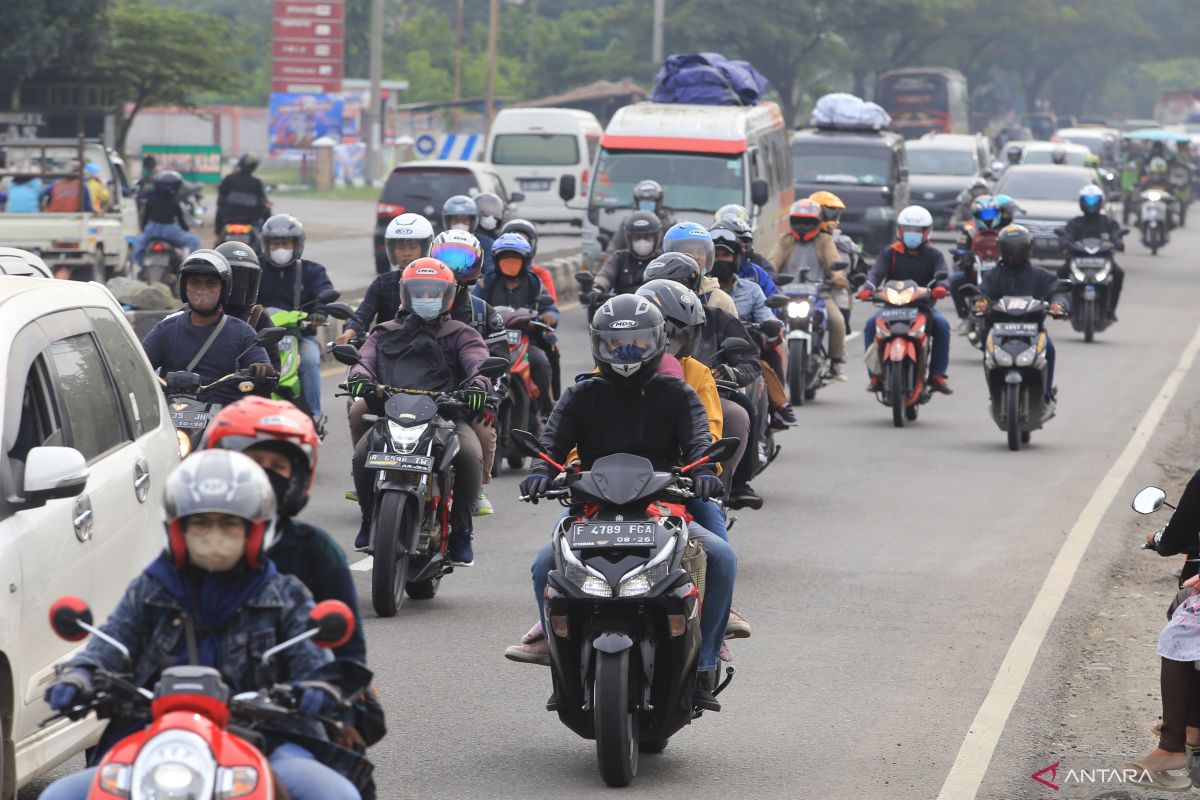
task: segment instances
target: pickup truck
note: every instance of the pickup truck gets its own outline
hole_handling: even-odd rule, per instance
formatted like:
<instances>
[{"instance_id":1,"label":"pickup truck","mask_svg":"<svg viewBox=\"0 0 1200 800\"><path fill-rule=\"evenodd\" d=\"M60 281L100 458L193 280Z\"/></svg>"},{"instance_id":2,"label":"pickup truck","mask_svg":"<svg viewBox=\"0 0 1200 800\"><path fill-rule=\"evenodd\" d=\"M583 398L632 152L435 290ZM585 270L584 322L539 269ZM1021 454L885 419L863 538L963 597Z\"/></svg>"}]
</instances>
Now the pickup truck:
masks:
<instances>
[{"instance_id":1,"label":"pickup truck","mask_svg":"<svg viewBox=\"0 0 1200 800\"><path fill-rule=\"evenodd\" d=\"M113 276L130 273L132 240L139 235L138 213L121 158L97 140L75 139L33 139L0 141L0 246L15 247L36 252L57 275L65 268L74 279L104 281ZM103 193L89 191L90 207L86 207L81 196L75 209L63 210L61 199L52 206L50 187L57 182L100 181L107 191L107 205L101 207L94 195ZM20 211L10 207L9 193L16 186L33 183L40 188L37 209L27 208Z\"/></svg>"}]
</instances>

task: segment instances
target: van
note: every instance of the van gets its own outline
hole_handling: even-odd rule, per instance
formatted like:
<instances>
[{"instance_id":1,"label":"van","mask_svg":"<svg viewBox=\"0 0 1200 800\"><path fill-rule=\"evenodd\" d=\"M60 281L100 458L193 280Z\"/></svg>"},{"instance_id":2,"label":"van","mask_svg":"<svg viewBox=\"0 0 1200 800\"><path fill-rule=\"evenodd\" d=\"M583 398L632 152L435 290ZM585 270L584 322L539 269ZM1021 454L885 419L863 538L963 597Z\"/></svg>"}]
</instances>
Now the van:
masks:
<instances>
[{"instance_id":1,"label":"van","mask_svg":"<svg viewBox=\"0 0 1200 800\"><path fill-rule=\"evenodd\" d=\"M579 227L583 217L588 174L596 154L603 130L597 118L589 112L564 108L507 108L498 112L489 132L484 158L511 191L519 191L525 197L520 210L522 217L535 222L568 222ZM576 176L580 194L565 204L559 197L556 182L564 172Z\"/></svg>"},{"instance_id":2,"label":"van","mask_svg":"<svg viewBox=\"0 0 1200 800\"><path fill-rule=\"evenodd\" d=\"M579 188L588 198L581 239L584 263L589 269L598 270L613 235L633 209L633 188L640 180L653 179L663 186L663 204L677 221L693 221L710 227L717 209L728 204L740 204L750 210L760 250L768 247L788 226L788 213L793 197L792 172L785 125L776 103L741 107L643 102L619 108L601 138L592 184ZM559 189L564 199L575 195L576 185L569 175L563 178Z\"/></svg>"}]
</instances>

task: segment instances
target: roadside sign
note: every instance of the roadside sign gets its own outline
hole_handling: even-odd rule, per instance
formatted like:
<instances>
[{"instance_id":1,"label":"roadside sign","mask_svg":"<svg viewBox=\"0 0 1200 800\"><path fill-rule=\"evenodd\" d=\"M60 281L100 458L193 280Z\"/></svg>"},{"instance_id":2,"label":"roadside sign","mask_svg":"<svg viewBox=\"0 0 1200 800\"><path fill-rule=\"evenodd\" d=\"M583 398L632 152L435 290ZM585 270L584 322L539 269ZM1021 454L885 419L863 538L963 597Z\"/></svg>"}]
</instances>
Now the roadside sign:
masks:
<instances>
[{"instance_id":1,"label":"roadside sign","mask_svg":"<svg viewBox=\"0 0 1200 800\"><path fill-rule=\"evenodd\" d=\"M341 91L344 74L344 44L345 10L344 0L273 0L271 93L300 94L333 94Z\"/></svg>"},{"instance_id":2,"label":"roadside sign","mask_svg":"<svg viewBox=\"0 0 1200 800\"><path fill-rule=\"evenodd\" d=\"M148 144L142 146L142 156L152 156L156 159L159 170L174 170L180 173L185 181L205 183L219 183L221 179L221 148L217 145L162 145Z\"/></svg>"}]
</instances>

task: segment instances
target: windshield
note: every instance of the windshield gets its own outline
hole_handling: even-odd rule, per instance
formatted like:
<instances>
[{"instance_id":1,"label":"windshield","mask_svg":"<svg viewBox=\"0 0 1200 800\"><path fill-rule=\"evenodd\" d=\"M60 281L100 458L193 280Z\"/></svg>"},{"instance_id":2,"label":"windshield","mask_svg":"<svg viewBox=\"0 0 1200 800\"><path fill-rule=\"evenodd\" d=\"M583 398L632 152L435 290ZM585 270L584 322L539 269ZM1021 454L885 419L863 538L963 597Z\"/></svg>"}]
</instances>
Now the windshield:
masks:
<instances>
[{"instance_id":1,"label":"windshield","mask_svg":"<svg viewBox=\"0 0 1200 800\"><path fill-rule=\"evenodd\" d=\"M974 156L969 152L958 150L941 150L909 148L907 152L907 156L910 172L916 174L962 176L969 176L975 174Z\"/></svg>"},{"instance_id":2,"label":"windshield","mask_svg":"<svg viewBox=\"0 0 1200 800\"><path fill-rule=\"evenodd\" d=\"M995 194L1007 194L1017 200L1057 200L1075 201L1082 187L1092 182L1080 176L1076 170L1063 168L1063 172L1059 174L1051 171L1023 172L1011 169L1005 173L995 188Z\"/></svg>"},{"instance_id":3,"label":"windshield","mask_svg":"<svg viewBox=\"0 0 1200 800\"><path fill-rule=\"evenodd\" d=\"M1027 148L1024 152L1022 159L1022 163L1029 164L1049 164L1053 163L1053 151L1050 149L1033 149ZM1083 166L1086 153L1069 150L1066 153L1067 164L1074 166Z\"/></svg>"},{"instance_id":4,"label":"windshield","mask_svg":"<svg viewBox=\"0 0 1200 800\"><path fill-rule=\"evenodd\" d=\"M498 165L567 166L579 163L579 151L576 137L569 134L531 134L504 134L496 136L493 143L492 163Z\"/></svg>"},{"instance_id":5,"label":"windshield","mask_svg":"<svg viewBox=\"0 0 1200 800\"><path fill-rule=\"evenodd\" d=\"M1082 145L1088 147L1091 152L1100 156L1103 152L1105 139L1103 136L1091 136L1076 134L1061 134L1060 132L1059 137L1062 141L1074 144Z\"/></svg>"},{"instance_id":6,"label":"windshield","mask_svg":"<svg viewBox=\"0 0 1200 800\"><path fill-rule=\"evenodd\" d=\"M599 154L591 197L591 207L608 209L633 207L633 189L638 182L649 179L657 181L663 187L663 204L670 209L712 212L726 204L744 204L746 200L746 186L743 155L710 155L602 149Z\"/></svg>"},{"instance_id":7,"label":"windshield","mask_svg":"<svg viewBox=\"0 0 1200 800\"><path fill-rule=\"evenodd\" d=\"M882 186L888 184L891 174L890 151L886 149L850 146L846 147L829 144L798 142L792 145L794 178L797 183L841 184Z\"/></svg>"},{"instance_id":8,"label":"windshield","mask_svg":"<svg viewBox=\"0 0 1200 800\"><path fill-rule=\"evenodd\" d=\"M435 169L401 169L393 172L385 185L381 202L397 205L424 207L431 204L439 212L444 201L454 195L473 195L479 192L473 174L465 170Z\"/></svg>"}]
</instances>

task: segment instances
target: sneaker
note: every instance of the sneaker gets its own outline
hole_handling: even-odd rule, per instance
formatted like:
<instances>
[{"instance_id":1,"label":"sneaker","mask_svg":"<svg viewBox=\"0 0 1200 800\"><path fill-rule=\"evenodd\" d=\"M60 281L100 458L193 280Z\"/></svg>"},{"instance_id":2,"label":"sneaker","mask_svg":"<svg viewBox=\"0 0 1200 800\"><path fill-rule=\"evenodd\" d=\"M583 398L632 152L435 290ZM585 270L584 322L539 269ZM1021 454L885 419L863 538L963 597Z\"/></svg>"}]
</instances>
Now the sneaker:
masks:
<instances>
[{"instance_id":1,"label":"sneaker","mask_svg":"<svg viewBox=\"0 0 1200 800\"><path fill-rule=\"evenodd\" d=\"M719 653L719 659L723 662L729 663L733 661L732 653L725 642L723 640Z\"/></svg>"},{"instance_id":2,"label":"sneaker","mask_svg":"<svg viewBox=\"0 0 1200 800\"><path fill-rule=\"evenodd\" d=\"M831 379L838 382L847 382L848 378L842 370L842 366L844 363L844 359L832 359L830 363L830 370L829 374Z\"/></svg>"},{"instance_id":3,"label":"sneaker","mask_svg":"<svg viewBox=\"0 0 1200 800\"><path fill-rule=\"evenodd\" d=\"M870 375L868 386L865 389L870 393L879 393L883 389L881 376L876 374Z\"/></svg>"},{"instance_id":4,"label":"sneaker","mask_svg":"<svg viewBox=\"0 0 1200 800\"><path fill-rule=\"evenodd\" d=\"M763 500L752 488L748 483L742 486L733 488L728 502L726 507L736 510L744 508L749 508L755 510L761 509L763 504Z\"/></svg>"},{"instance_id":5,"label":"sneaker","mask_svg":"<svg viewBox=\"0 0 1200 800\"><path fill-rule=\"evenodd\" d=\"M356 490L351 490L345 492L344 496L346 500L357 503L358 501L358 496Z\"/></svg>"},{"instance_id":6,"label":"sneaker","mask_svg":"<svg viewBox=\"0 0 1200 800\"><path fill-rule=\"evenodd\" d=\"M778 410L772 410L770 414L770 429L778 431L788 430L795 423L789 423Z\"/></svg>"},{"instance_id":7,"label":"sneaker","mask_svg":"<svg viewBox=\"0 0 1200 800\"><path fill-rule=\"evenodd\" d=\"M1114 323L1118 322L1118 318L1114 309L1109 312L1109 319L1110 323Z\"/></svg>"},{"instance_id":8,"label":"sneaker","mask_svg":"<svg viewBox=\"0 0 1200 800\"><path fill-rule=\"evenodd\" d=\"M370 539L371 519L363 519L355 539L354 548L357 551L367 551L370 544Z\"/></svg>"},{"instance_id":9,"label":"sneaker","mask_svg":"<svg viewBox=\"0 0 1200 800\"><path fill-rule=\"evenodd\" d=\"M694 690L693 701L694 707L698 709L717 712L721 711L721 705L713 691L716 686L717 670L699 672Z\"/></svg>"},{"instance_id":10,"label":"sneaker","mask_svg":"<svg viewBox=\"0 0 1200 800\"><path fill-rule=\"evenodd\" d=\"M731 608L725 631L725 639L748 638L751 636L751 629L749 624L745 617L735 608Z\"/></svg>"},{"instance_id":11,"label":"sneaker","mask_svg":"<svg viewBox=\"0 0 1200 800\"><path fill-rule=\"evenodd\" d=\"M447 553L452 565L460 567L474 567L474 562L472 542L473 536L471 531L461 533L452 532L448 541Z\"/></svg>"},{"instance_id":12,"label":"sneaker","mask_svg":"<svg viewBox=\"0 0 1200 800\"><path fill-rule=\"evenodd\" d=\"M484 490L481 488L478 497L472 507L472 516L484 516L494 514L494 509Z\"/></svg>"},{"instance_id":13,"label":"sneaker","mask_svg":"<svg viewBox=\"0 0 1200 800\"><path fill-rule=\"evenodd\" d=\"M508 647L504 652L504 657L515 662L550 666L550 654L548 640L543 637L530 643L522 642Z\"/></svg>"},{"instance_id":14,"label":"sneaker","mask_svg":"<svg viewBox=\"0 0 1200 800\"><path fill-rule=\"evenodd\" d=\"M945 375L934 374L929 377L929 387L933 390L946 395L951 395L955 392L947 385L947 379Z\"/></svg>"},{"instance_id":15,"label":"sneaker","mask_svg":"<svg viewBox=\"0 0 1200 800\"><path fill-rule=\"evenodd\" d=\"M788 424L793 425L797 423L793 407L789 404L785 403L776 409L776 411L783 420Z\"/></svg>"}]
</instances>

